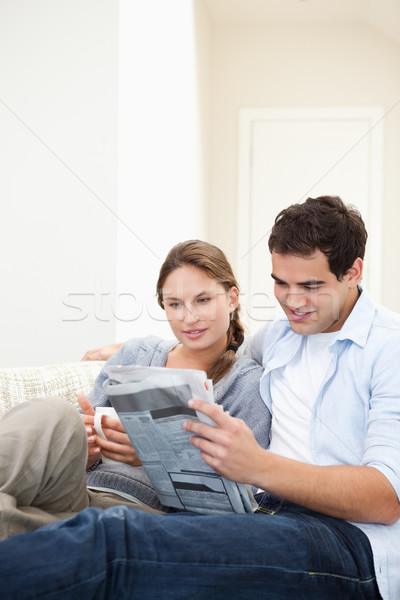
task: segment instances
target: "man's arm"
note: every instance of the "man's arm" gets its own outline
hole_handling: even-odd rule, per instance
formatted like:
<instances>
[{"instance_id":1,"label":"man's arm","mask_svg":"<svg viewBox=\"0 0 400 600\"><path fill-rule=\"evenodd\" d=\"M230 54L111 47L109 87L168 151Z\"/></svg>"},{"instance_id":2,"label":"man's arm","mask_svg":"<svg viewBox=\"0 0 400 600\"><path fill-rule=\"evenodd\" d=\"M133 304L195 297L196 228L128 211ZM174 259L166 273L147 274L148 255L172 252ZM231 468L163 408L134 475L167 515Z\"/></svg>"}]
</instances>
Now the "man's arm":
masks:
<instances>
[{"instance_id":1,"label":"man's arm","mask_svg":"<svg viewBox=\"0 0 400 600\"><path fill-rule=\"evenodd\" d=\"M88 350L82 358L81 361L106 361L118 351L123 344L121 343L116 343L108 345L96 349Z\"/></svg>"},{"instance_id":2,"label":"man's arm","mask_svg":"<svg viewBox=\"0 0 400 600\"><path fill-rule=\"evenodd\" d=\"M190 406L208 416L216 423L216 427L189 421L185 423L185 429L201 437L193 437L190 442L200 449L205 462L226 478L239 482L250 484L265 490L274 495L321 513L350 521L378 523L389 525L395 523L400 517L400 504L393 488L387 479L379 470L372 467L344 465L332 466L317 466L282 457L265 450L258 445L251 431L243 422L224 413L217 407L198 400L190 400Z\"/></svg>"}]
</instances>

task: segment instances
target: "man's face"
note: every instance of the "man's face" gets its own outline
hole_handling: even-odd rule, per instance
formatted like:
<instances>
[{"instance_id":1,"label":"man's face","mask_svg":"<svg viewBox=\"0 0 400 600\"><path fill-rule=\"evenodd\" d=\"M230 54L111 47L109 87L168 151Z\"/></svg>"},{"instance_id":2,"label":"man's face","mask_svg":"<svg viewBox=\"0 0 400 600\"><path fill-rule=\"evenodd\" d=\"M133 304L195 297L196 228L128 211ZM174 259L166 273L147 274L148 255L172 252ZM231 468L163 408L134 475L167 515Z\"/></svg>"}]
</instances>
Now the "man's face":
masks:
<instances>
[{"instance_id":1,"label":"man's face","mask_svg":"<svg viewBox=\"0 0 400 600\"><path fill-rule=\"evenodd\" d=\"M272 252L272 276L275 282L274 291L276 297L288 318L292 329L296 334L307 335L319 333L326 333L340 330L351 311L358 297L357 284L361 278L362 266L362 259L357 259L354 264L357 268L352 268L344 275L342 280L338 281L335 275L330 271L327 257L319 249L308 256L285 255Z\"/></svg>"}]
</instances>

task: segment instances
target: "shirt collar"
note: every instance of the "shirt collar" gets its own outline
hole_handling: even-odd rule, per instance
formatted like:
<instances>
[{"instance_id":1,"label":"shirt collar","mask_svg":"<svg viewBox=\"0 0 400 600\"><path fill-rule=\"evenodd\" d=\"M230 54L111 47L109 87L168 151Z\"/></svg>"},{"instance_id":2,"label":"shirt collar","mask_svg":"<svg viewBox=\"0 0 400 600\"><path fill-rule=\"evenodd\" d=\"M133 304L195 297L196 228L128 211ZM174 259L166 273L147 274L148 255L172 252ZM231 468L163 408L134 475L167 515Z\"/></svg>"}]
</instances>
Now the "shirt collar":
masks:
<instances>
[{"instance_id":1,"label":"shirt collar","mask_svg":"<svg viewBox=\"0 0 400 600\"><path fill-rule=\"evenodd\" d=\"M359 287L360 295L351 312L340 331L337 340L343 340L348 339L359 345L361 348L365 346L372 324L376 308L376 306L366 291Z\"/></svg>"}]
</instances>

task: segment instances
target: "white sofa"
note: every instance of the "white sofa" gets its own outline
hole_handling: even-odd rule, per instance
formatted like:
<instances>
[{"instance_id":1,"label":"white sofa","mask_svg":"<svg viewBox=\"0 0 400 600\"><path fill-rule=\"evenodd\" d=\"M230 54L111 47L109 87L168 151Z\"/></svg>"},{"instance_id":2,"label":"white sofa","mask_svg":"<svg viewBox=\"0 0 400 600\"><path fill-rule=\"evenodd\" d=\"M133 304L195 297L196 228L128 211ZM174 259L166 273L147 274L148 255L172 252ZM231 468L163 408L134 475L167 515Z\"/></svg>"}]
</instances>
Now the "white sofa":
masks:
<instances>
[{"instance_id":1,"label":"white sofa","mask_svg":"<svg viewBox=\"0 0 400 600\"><path fill-rule=\"evenodd\" d=\"M6 368L0 369L0 417L4 415L10 408L17 404L36 397L62 396L78 407L77 398L78 393L82 392L88 394L104 362L100 361L82 361L76 362L35 367Z\"/></svg>"}]
</instances>

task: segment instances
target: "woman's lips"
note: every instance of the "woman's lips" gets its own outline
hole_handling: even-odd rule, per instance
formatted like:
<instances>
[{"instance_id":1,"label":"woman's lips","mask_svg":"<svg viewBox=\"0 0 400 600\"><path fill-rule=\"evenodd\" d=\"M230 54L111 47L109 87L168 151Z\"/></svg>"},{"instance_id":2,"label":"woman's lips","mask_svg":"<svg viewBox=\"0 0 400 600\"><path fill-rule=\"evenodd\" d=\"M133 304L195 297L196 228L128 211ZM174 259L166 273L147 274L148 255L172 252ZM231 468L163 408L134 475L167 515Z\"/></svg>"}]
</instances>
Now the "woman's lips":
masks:
<instances>
[{"instance_id":1,"label":"woman's lips","mask_svg":"<svg viewBox=\"0 0 400 600\"><path fill-rule=\"evenodd\" d=\"M188 330L183 332L188 338L192 339L196 339L202 336L206 331L206 329L194 329L192 330Z\"/></svg>"}]
</instances>

